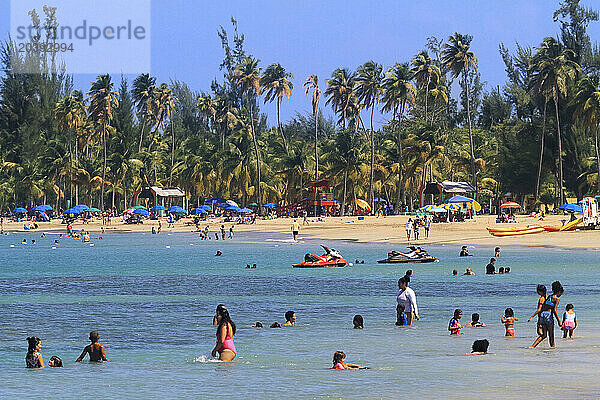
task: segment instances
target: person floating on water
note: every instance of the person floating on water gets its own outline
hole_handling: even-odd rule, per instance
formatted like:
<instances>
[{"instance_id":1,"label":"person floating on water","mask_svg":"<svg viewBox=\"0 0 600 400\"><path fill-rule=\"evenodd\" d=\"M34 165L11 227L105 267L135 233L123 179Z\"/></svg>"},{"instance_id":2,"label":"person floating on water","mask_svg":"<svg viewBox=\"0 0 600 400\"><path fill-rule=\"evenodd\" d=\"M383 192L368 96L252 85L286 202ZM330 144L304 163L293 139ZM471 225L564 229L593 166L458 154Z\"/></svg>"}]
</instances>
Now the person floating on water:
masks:
<instances>
[{"instance_id":1,"label":"person floating on water","mask_svg":"<svg viewBox=\"0 0 600 400\"><path fill-rule=\"evenodd\" d=\"M469 253L466 245L464 246L462 246L461 251L459 255L460 257L471 256L473 255Z\"/></svg>"},{"instance_id":2,"label":"person floating on water","mask_svg":"<svg viewBox=\"0 0 600 400\"><path fill-rule=\"evenodd\" d=\"M448 327L448 331L450 331L450 335L459 335L464 334L459 331L464 327L460 324L460 320L462 317L462 310L458 309L455 309L453 316L454 317L450 319Z\"/></svg>"},{"instance_id":3,"label":"person floating on water","mask_svg":"<svg viewBox=\"0 0 600 400\"><path fill-rule=\"evenodd\" d=\"M346 363L345 361L346 355L343 351L336 351L333 356L333 365L332 369L360 369L365 368L357 364L350 363Z\"/></svg>"},{"instance_id":4,"label":"person floating on water","mask_svg":"<svg viewBox=\"0 0 600 400\"><path fill-rule=\"evenodd\" d=\"M211 354L215 358L219 352L219 360L224 361L231 361L236 357L237 353L234 343L234 337L236 330L235 324L231 319L228 311L223 304L219 304L216 309L216 313L213 319L213 324L218 326L216 335L217 339L216 344Z\"/></svg>"},{"instance_id":5,"label":"person floating on water","mask_svg":"<svg viewBox=\"0 0 600 400\"><path fill-rule=\"evenodd\" d=\"M90 345L86 346L81 354L76 360L76 362L81 362L87 353L89 356L89 360L93 362L100 362L104 361L106 362L110 361L105 354L105 349L104 345L98 343L99 337L99 333L96 331L92 331L89 335Z\"/></svg>"},{"instance_id":6,"label":"person floating on water","mask_svg":"<svg viewBox=\"0 0 600 400\"><path fill-rule=\"evenodd\" d=\"M480 315L477 313L473 313L472 316L472 321L467 323L465 326L466 327L486 327L486 324L480 321Z\"/></svg>"},{"instance_id":7,"label":"person floating on water","mask_svg":"<svg viewBox=\"0 0 600 400\"><path fill-rule=\"evenodd\" d=\"M285 313L285 317L286 321L283 326L295 326L296 319L296 315L295 312L290 310Z\"/></svg>"},{"instance_id":8,"label":"person floating on water","mask_svg":"<svg viewBox=\"0 0 600 400\"><path fill-rule=\"evenodd\" d=\"M505 336L510 337L514 337L515 335L514 325L515 321L518 321L518 317L514 317L514 312L512 308L507 308L505 311L504 315L502 316L501 321L505 326L506 332L505 331Z\"/></svg>"}]
</instances>

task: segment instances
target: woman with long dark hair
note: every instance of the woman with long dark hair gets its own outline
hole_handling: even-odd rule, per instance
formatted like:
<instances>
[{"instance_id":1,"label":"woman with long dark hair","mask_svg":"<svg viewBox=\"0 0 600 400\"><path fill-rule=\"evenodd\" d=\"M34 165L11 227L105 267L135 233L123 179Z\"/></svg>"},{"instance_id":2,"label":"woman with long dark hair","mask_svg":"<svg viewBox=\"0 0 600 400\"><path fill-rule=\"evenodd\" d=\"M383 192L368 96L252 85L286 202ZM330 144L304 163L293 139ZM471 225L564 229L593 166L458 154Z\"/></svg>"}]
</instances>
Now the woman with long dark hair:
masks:
<instances>
[{"instance_id":1,"label":"woman with long dark hair","mask_svg":"<svg viewBox=\"0 0 600 400\"><path fill-rule=\"evenodd\" d=\"M406 317L406 325L412 326L413 318L419 319L418 309L416 301L416 296L414 292L408 285L410 279L405 276L399 279L398 284L399 291L397 295L397 322L401 321L400 320L400 313L405 313Z\"/></svg>"},{"instance_id":2,"label":"woman with long dark hair","mask_svg":"<svg viewBox=\"0 0 600 400\"><path fill-rule=\"evenodd\" d=\"M28 345L28 350L27 354L25 358L27 368L45 368L42 356L39 352L41 348L41 339L37 337L27 337Z\"/></svg>"},{"instance_id":3,"label":"woman with long dark hair","mask_svg":"<svg viewBox=\"0 0 600 400\"><path fill-rule=\"evenodd\" d=\"M212 356L216 357L219 352L219 360L224 361L232 361L235 357L237 353L234 343L234 335L236 331L235 323L231 319L229 313L225 306L223 304L219 304L216 309L216 313L213 319L213 324L218 326L216 334L217 338L216 344L212 352Z\"/></svg>"}]
</instances>

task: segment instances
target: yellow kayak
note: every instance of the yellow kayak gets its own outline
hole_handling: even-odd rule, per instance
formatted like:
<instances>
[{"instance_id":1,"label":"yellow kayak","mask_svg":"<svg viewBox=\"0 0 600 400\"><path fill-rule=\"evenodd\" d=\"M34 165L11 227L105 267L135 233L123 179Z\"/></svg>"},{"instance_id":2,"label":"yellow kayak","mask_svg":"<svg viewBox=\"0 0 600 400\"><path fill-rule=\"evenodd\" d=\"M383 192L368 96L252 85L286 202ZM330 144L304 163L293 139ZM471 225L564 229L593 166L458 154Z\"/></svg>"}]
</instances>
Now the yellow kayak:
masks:
<instances>
[{"instance_id":1,"label":"yellow kayak","mask_svg":"<svg viewBox=\"0 0 600 400\"><path fill-rule=\"evenodd\" d=\"M539 233L543 232L546 230L542 227L532 227L532 228L516 231L494 232L490 232L491 235L496 236L510 236L521 235Z\"/></svg>"},{"instance_id":2,"label":"yellow kayak","mask_svg":"<svg viewBox=\"0 0 600 400\"><path fill-rule=\"evenodd\" d=\"M567 223L560 228L560 231L564 231L574 227L582 222L583 222L583 218L580 218L568 223Z\"/></svg>"}]
</instances>

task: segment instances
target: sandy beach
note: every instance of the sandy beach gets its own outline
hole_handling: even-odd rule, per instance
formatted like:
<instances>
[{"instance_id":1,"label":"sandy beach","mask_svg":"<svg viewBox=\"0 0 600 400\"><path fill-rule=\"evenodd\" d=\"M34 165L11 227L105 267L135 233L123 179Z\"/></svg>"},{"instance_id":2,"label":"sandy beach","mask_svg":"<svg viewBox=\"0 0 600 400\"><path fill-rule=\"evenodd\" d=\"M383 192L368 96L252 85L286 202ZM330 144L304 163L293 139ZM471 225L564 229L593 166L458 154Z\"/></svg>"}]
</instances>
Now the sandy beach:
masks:
<instances>
[{"instance_id":1,"label":"sandy beach","mask_svg":"<svg viewBox=\"0 0 600 400\"><path fill-rule=\"evenodd\" d=\"M536 224L547 225L562 225L562 221L568 220L569 215L551 215L540 221L528 216L517 216L517 224L495 224L495 216L485 215L465 222L443 223L432 224L429 237L425 239L425 233L422 227L419 241L411 240L411 243L428 244L457 243L462 244L500 246L504 245L545 246L600 250L600 232L592 230L579 230L568 232L550 232L508 237L494 237L487 232L486 227L523 227ZM373 242L407 243L404 225L410 216L401 215L384 217L366 216L363 221L355 217L328 217L318 221L311 217L307 225L301 225L300 238L308 236L324 239L347 240L366 243ZM291 233L292 218L278 218L266 220L257 219L255 224L236 224L234 229L237 233L247 231L266 233ZM135 225L125 225L120 218L113 218L110 225L104 225L105 231L122 233L150 231L153 226L158 227L158 220L145 220L143 224ZM196 229L189 218L184 218L170 227L165 219L161 220L163 232L192 232ZM203 229L207 224L211 232L218 230L221 225L225 225L227 232L232 223L219 218L212 218L199 224ZM79 221L73 224L74 231L83 229L93 232L102 231L101 219L84 224ZM67 226L54 219L51 223L39 223L39 232L65 231ZM22 223L4 221L4 230L12 232L24 232ZM302 224L302 219L298 217L298 222Z\"/></svg>"}]
</instances>

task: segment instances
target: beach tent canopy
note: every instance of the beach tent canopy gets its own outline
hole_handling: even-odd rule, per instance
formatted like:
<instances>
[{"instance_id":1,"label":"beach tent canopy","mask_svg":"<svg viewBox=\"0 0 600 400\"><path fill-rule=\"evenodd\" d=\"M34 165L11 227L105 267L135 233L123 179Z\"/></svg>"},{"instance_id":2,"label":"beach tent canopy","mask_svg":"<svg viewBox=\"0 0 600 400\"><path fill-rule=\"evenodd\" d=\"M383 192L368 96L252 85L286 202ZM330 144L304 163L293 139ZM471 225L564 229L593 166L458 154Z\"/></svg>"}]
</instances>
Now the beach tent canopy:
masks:
<instances>
[{"instance_id":1,"label":"beach tent canopy","mask_svg":"<svg viewBox=\"0 0 600 400\"><path fill-rule=\"evenodd\" d=\"M143 209L134 209L133 214L140 215L149 215L149 212L147 210Z\"/></svg>"},{"instance_id":2,"label":"beach tent canopy","mask_svg":"<svg viewBox=\"0 0 600 400\"><path fill-rule=\"evenodd\" d=\"M149 210L152 211L163 211L167 209L164 206L160 205L156 205L154 206Z\"/></svg>"},{"instance_id":3,"label":"beach tent canopy","mask_svg":"<svg viewBox=\"0 0 600 400\"><path fill-rule=\"evenodd\" d=\"M85 211L92 213L96 213L103 212L100 209L96 208L89 208Z\"/></svg>"},{"instance_id":4,"label":"beach tent canopy","mask_svg":"<svg viewBox=\"0 0 600 400\"><path fill-rule=\"evenodd\" d=\"M39 211L43 212L48 211L53 209L51 206L47 205L39 205L31 209L33 211Z\"/></svg>"},{"instance_id":5,"label":"beach tent canopy","mask_svg":"<svg viewBox=\"0 0 600 400\"><path fill-rule=\"evenodd\" d=\"M521 207L518 203L512 202L507 202L500 205L500 208L519 208Z\"/></svg>"},{"instance_id":6,"label":"beach tent canopy","mask_svg":"<svg viewBox=\"0 0 600 400\"><path fill-rule=\"evenodd\" d=\"M18 207L13 210L12 209L12 213L25 213L29 212L24 208Z\"/></svg>"},{"instance_id":7,"label":"beach tent canopy","mask_svg":"<svg viewBox=\"0 0 600 400\"><path fill-rule=\"evenodd\" d=\"M580 206L576 204L564 204L560 206L559 209L565 211L572 213L581 213L583 212L583 208Z\"/></svg>"},{"instance_id":8,"label":"beach tent canopy","mask_svg":"<svg viewBox=\"0 0 600 400\"><path fill-rule=\"evenodd\" d=\"M451 197L443 202L444 204L457 203L470 203L474 201L473 199L465 197L466 196L457 195L452 197Z\"/></svg>"},{"instance_id":9,"label":"beach tent canopy","mask_svg":"<svg viewBox=\"0 0 600 400\"><path fill-rule=\"evenodd\" d=\"M370 212L371 211L371 207L370 206L365 200L361 199L355 199L355 204L360 208L366 210Z\"/></svg>"},{"instance_id":10,"label":"beach tent canopy","mask_svg":"<svg viewBox=\"0 0 600 400\"><path fill-rule=\"evenodd\" d=\"M226 202L226 199L218 197L214 197L206 201L207 204L223 203Z\"/></svg>"}]
</instances>

